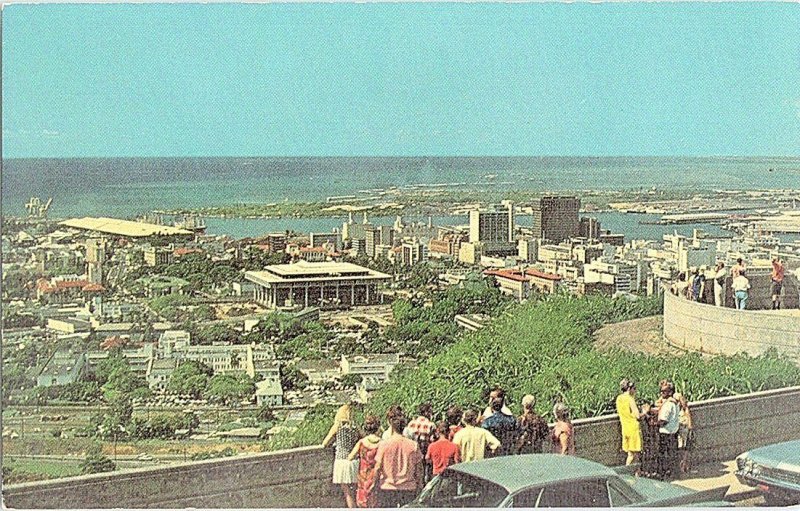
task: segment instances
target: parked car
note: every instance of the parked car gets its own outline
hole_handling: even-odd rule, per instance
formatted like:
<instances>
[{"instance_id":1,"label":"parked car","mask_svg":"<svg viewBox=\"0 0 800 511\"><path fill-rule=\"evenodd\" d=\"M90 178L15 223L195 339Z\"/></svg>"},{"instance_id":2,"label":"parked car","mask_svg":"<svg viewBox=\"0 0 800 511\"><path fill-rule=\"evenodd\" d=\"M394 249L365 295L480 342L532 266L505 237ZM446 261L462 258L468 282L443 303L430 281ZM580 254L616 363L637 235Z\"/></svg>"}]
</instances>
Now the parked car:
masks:
<instances>
[{"instance_id":1,"label":"parked car","mask_svg":"<svg viewBox=\"0 0 800 511\"><path fill-rule=\"evenodd\" d=\"M748 451L738 456L736 460L737 466L736 476L741 483L758 488L763 493L767 504L775 506L800 504L800 440L794 440L765 446Z\"/></svg>"},{"instance_id":2,"label":"parked car","mask_svg":"<svg viewBox=\"0 0 800 511\"><path fill-rule=\"evenodd\" d=\"M527 507L534 508L557 507L648 507L652 506L669 507L702 506L707 507L730 507L731 504L722 500L729 487L700 492L664 482L622 473L624 468L617 470L578 457L549 454L530 454L526 455L505 456L453 465L432 480L409 507L443 508L448 507Z\"/></svg>"}]
</instances>

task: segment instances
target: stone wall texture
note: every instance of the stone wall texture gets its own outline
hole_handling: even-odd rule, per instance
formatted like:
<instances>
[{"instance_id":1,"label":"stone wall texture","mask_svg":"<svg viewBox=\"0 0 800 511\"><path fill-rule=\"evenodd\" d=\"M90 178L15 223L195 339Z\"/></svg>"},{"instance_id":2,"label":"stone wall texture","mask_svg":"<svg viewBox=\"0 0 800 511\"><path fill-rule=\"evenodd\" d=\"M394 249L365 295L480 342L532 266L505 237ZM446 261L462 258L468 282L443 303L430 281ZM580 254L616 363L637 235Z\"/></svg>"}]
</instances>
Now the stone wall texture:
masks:
<instances>
[{"instance_id":1,"label":"stone wall texture","mask_svg":"<svg viewBox=\"0 0 800 511\"><path fill-rule=\"evenodd\" d=\"M767 310L739 310L694 302L667 292L664 296L664 338L671 344L689 350L712 354L723 354L730 355L743 352L753 355L760 355L771 347L788 356L800 358L800 313L797 309Z\"/></svg>"},{"instance_id":2,"label":"stone wall texture","mask_svg":"<svg viewBox=\"0 0 800 511\"><path fill-rule=\"evenodd\" d=\"M343 507L343 500L338 489L330 484L333 453L317 446L283 451L174 465L157 468L137 469L33 483L10 485L3 489L4 505L10 508L46 508L53 509L86 508L246 508ZM743 451L775 442L800 438L800 386L691 403L695 430L693 459L704 462L731 459ZM623 464L619 423L615 414L596 418L575 420L577 455L609 465Z\"/></svg>"}]
</instances>

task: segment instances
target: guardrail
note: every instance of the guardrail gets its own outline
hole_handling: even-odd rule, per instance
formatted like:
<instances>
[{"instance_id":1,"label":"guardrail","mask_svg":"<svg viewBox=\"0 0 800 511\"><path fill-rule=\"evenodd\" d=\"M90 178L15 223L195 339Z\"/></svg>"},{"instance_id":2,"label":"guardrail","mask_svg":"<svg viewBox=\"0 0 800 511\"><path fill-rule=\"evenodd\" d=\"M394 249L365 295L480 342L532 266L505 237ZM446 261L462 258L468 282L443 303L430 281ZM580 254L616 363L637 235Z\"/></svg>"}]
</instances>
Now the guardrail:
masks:
<instances>
[{"instance_id":1,"label":"guardrail","mask_svg":"<svg viewBox=\"0 0 800 511\"><path fill-rule=\"evenodd\" d=\"M6 486L3 490L5 505L12 508L160 508L343 507L342 497L331 481L333 453L318 446L297 449L172 465L167 467L146 468ZM800 386L690 403L696 432L692 455L698 461L729 460L743 451L774 442L800 438ZM611 466L624 463L617 415L575 420L577 454Z\"/></svg>"}]
</instances>

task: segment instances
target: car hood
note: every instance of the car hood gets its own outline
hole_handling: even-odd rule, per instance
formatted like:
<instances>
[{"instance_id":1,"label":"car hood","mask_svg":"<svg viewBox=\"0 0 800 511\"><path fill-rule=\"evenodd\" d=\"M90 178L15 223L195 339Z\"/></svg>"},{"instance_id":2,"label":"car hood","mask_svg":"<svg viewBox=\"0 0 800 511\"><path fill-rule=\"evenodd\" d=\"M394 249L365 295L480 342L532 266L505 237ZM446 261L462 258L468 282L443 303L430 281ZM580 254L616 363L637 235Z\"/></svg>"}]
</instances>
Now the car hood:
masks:
<instances>
[{"instance_id":1,"label":"car hood","mask_svg":"<svg viewBox=\"0 0 800 511\"><path fill-rule=\"evenodd\" d=\"M800 440L795 440L758 448L748 451L746 454L748 458L761 465L765 465L793 472L800 472Z\"/></svg>"}]
</instances>

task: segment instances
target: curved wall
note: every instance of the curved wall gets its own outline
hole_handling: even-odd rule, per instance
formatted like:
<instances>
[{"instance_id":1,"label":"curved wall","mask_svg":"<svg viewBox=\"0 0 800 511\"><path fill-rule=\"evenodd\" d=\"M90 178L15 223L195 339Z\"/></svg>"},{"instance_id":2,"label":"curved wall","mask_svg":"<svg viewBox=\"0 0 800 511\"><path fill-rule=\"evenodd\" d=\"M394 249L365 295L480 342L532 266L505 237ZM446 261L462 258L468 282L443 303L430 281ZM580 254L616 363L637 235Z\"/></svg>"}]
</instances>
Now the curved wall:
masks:
<instances>
[{"instance_id":1,"label":"curved wall","mask_svg":"<svg viewBox=\"0 0 800 511\"><path fill-rule=\"evenodd\" d=\"M731 355L742 352L758 356L773 347L788 356L800 359L800 309L785 309L777 311L765 310L741 310L698 303L664 292L664 337L667 342L681 348L705 353Z\"/></svg>"}]
</instances>

